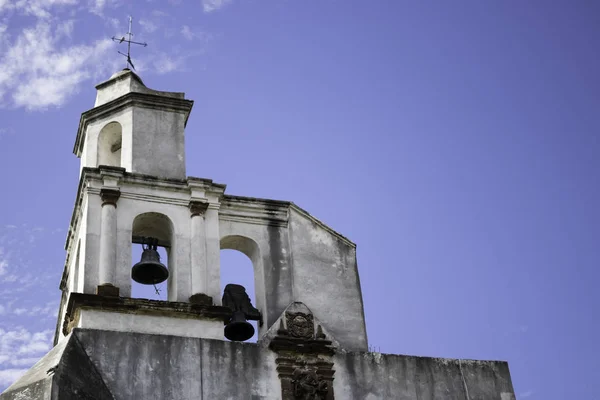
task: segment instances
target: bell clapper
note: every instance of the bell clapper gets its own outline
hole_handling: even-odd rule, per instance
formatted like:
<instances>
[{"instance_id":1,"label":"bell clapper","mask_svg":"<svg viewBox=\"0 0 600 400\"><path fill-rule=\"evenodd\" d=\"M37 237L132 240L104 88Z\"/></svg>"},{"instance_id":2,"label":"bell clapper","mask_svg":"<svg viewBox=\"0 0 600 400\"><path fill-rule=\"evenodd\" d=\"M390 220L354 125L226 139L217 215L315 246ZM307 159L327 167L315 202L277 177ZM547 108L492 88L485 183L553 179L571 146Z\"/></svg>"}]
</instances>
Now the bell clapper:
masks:
<instances>
[{"instance_id":1,"label":"bell clapper","mask_svg":"<svg viewBox=\"0 0 600 400\"><path fill-rule=\"evenodd\" d=\"M160 261L160 256L157 250L158 244L158 239L154 238L144 238L142 245L143 251L140 262L139 262L133 266L131 274L133 280L139 283L149 285L155 285L165 281L168 277L168 270ZM155 286L155 289L159 294L159 290Z\"/></svg>"}]
</instances>

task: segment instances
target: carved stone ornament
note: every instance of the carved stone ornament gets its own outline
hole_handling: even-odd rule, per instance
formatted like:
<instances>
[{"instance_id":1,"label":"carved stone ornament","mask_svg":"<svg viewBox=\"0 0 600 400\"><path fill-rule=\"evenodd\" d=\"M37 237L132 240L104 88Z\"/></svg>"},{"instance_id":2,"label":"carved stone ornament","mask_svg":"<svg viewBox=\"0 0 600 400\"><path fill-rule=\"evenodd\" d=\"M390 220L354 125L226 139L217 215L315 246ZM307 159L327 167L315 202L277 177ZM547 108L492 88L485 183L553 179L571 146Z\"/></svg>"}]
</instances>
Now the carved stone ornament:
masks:
<instances>
[{"instance_id":1,"label":"carved stone ornament","mask_svg":"<svg viewBox=\"0 0 600 400\"><path fill-rule=\"evenodd\" d=\"M103 188L100 190L100 194L102 201L102 206L109 204L114 206L116 207L118 199L119 199L120 195L120 190L116 189L108 188Z\"/></svg>"},{"instance_id":2,"label":"carved stone ornament","mask_svg":"<svg viewBox=\"0 0 600 400\"><path fill-rule=\"evenodd\" d=\"M301 312L296 313L286 312L286 320L287 330L290 335L294 337L300 338L311 339L314 334L314 323L313 316L310 314L301 313Z\"/></svg>"},{"instance_id":3,"label":"carved stone ornament","mask_svg":"<svg viewBox=\"0 0 600 400\"><path fill-rule=\"evenodd\" d=\"M190 201L189 206L192 218L194 216L202 216L206 211L209 205L209 203L208 202L198 201Z\"/></svg>"},{"instance_id":4,"label":"carved stone ornament","mask_svg":"<svg viewBox=\"0 0 600 400\"><path fill-rule=\"evenodd\" d=\"M293 373L292 379L293 395L295 400L325 400L328 393L328 382L311 369L301 368L296 368Z\"/></svg>"}]
</instances>

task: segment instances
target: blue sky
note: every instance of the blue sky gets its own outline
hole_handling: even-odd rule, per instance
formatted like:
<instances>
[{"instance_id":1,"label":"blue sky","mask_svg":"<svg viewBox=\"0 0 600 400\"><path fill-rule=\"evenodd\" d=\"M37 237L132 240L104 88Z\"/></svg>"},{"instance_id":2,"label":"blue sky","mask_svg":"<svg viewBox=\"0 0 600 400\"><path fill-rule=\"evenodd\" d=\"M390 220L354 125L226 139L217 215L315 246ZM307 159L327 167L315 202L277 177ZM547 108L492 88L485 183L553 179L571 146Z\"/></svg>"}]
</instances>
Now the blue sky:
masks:
<instances>
[{"instance_id":1,"label":"blue sky","mask_svg":"<svg viewBox=\"0 0 600 400\"><path fill-rule=\"evenodd\" d=\"M134 40L149 42L148 48L134 48L133 59L140 75L151 89L185 92L195 103L186 131L188 175L209 178L226 185L229 194L293 201L356 243L370 345L382 352L443 357L508 360L518 399L597 399L600 384L596 376L600 331L596 320L600 303L597 287L600 256L600 73L600 3L593 1L500 1L208 0L182 1L48 0L0 0L0 283L0 391L49 350L65 253L63 248L78 181L78 159L71 153L80 114L93 106L96 85L125 65L110 37L127 31L127 15L134 15ZM223 251L224 280L252 280L249 260Z\"/></svg>"}]
</instances>

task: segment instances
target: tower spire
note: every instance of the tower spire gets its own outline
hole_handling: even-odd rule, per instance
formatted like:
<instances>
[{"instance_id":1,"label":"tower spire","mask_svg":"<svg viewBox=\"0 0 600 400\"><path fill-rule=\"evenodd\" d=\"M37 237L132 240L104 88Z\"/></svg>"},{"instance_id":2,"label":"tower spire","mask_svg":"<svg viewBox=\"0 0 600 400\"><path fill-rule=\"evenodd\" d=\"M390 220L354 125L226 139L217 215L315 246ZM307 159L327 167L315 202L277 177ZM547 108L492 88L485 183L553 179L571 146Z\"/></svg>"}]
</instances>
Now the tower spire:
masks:
<instances>
[{"instance_id":1,"label":"tower spire","mask_svg":"<svg viewBox=\"0 0 600 400\"><path fill-rule=\"evenodd\" d=\"M129 16L129 26L128 31L126 35L118 38L113 35L112 40L120 43L127 42L127 52L126 54L122 52L118 51L118 53L126 57L126 67L127 69L130 65L133 70L136 70L132 62L131 57L131 44L143 45L142 46L146 47L148 43L142 42L136 42L132 40L133 35L132 30L132 18L133 17Z\"/></svg>"}]
</instances>

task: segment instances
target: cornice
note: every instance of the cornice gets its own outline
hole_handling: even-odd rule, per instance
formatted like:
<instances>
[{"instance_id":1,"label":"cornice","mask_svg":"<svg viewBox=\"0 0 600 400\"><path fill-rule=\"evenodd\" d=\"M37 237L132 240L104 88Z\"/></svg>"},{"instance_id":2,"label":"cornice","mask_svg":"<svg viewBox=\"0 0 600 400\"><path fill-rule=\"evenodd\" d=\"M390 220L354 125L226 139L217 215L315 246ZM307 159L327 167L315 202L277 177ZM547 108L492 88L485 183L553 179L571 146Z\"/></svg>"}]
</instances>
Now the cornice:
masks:
<instances>
[{"instance_id":1,"label":"cornice","mask_svg":"<svg viewBox=\"0 0 600 400\"><path fill-rule=\"evenodd\" d=\"M190 100L145 93L134 92L130 92L116 99L82 113L80 120L73 153L80 158L85 138L87 125L93 121L118 112L126 108L135 106L136 107L171 111L185 113L184 128L187 123L194 102Z\"/></svg>"},{"instance_id":2,"label":"cornice","mask_svg":"<svg viewBox=\"0 0 600 400\"><path fill-rule=\"evenodd\" d=\"M227 307L178 302L107 296L91 294L75 293L71 293L69 299L62 328L63 334L68 335L72 329L76 326L78 317L78 311L82 309L90 309L121 313L176 317L185 318L204 319L226 321L231 317L232 311Z\"/></svg>"},{"instance_id":3,"label":"cornice","mask_svg":"<svg viewBox=\"0 0 600 400\"><path fill-rule=\"evenodd\" d=\"M287 227L289 218L289 202L238 196L224 195L222 201L219 216L221 220L264 225Z\"/></svg>"},{"instance_id":4,"label":"cornice","mask_svg":"<svg viewBox=\"0 0 600 400\"><path fill-rule=\"evenodd\" d=\"M346 244L356 249L356 244L318 219L294 203L292 201L290 204L290 208L302 215L333 235L339 239Z\"/></svg>"}]
</instances>

